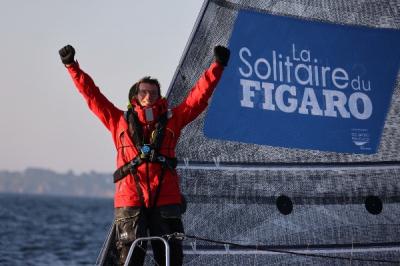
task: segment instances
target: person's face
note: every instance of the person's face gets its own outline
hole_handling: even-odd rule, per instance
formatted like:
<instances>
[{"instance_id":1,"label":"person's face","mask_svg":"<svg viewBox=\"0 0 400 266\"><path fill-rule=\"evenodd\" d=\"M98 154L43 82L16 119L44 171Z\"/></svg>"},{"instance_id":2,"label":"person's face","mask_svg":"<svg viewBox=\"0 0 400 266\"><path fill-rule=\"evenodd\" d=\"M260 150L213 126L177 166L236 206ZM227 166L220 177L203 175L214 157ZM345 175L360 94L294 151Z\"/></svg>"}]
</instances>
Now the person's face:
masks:
<instances>
[{"instance_id":1,"label":"person's face","mask_svg":"<svg viewBox=\"0 0 400 266\"><path fill-rule=\"evenodd\" d=\"M154 84L146 83L140 83L139 86L137 98L141 106L145 107L153 105L158 99L159 97L158 91L158 87Z\"/></svg>"}]
</instances>

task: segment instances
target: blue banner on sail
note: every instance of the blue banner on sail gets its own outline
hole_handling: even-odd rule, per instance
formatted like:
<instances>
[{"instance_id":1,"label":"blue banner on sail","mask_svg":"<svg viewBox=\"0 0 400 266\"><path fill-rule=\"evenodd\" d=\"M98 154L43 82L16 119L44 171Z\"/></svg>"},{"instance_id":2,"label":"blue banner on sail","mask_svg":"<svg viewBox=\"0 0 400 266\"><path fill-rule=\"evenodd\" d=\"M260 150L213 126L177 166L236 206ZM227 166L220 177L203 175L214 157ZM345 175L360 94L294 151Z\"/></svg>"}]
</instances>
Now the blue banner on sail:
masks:
<instances>
[{"instance_id":1,"label":"blue banner on sail","mask_svg":"<svg viewBox=\"0 0 400 266\"><path fill-rule=\"evenodd\" d=\"M207 137L241 142L284 147L351 153L376 153L378 148L386 117L390 104L400 60L400 31L396 30L337 25L276 16L249 11L240 11L236 20L229 44L231 51L231 59L216 90L205 120L204 132Z\"/></svg>"}]
</instances>

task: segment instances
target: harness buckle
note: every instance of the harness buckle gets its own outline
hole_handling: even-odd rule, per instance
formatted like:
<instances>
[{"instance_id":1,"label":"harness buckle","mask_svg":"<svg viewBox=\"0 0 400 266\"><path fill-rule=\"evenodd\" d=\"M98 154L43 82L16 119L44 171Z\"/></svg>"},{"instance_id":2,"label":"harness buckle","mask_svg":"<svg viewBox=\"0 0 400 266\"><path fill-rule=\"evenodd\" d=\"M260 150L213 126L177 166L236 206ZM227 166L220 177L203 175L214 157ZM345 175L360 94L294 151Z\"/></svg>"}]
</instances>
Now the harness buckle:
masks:
<instances>
[{"instance_id":1,"label":"harness buckle","mask_svg":"<svg viewBox=\"0 0 400 266\"><path fill-rule=\"evenodd\" d=\"M141 163L141 159L138 157L134 158L131 162L130 160L130 167L134 168L140 164Z\"/></svg>"},{"instance_id":2,"label":"harness buckle","mask_svg":"<svg viewBox=\"0 0 400 266\"><path fill-rule=\"evenodd\" d=\"M157 159L157 161L161 163L165 163L166 161L166 160L165 156L158 156Z\"/></svg>"},{"instance_id":3,"label":"harness buckle","mask_svg":"<svg viewBox=\"0 0 400 266\"><path fill-rule=\"evenodd\" d=\"M148 160L152 158L150 157L153 157L154 150L150 144L144 144L140 149L140 158L144 160Z\"/></svg>"},{"instance_id":4,"label":"harness buckle","mask_svg":"<svg viewBox=\"0 0 400 266\"><path fill-rule=\"evenodd\" d=\"M141 148L141 150L140 148L142 154L147 157L150 153L152 149L150 145L148 144L144 144Z\"/></svg>"}]
</instances>

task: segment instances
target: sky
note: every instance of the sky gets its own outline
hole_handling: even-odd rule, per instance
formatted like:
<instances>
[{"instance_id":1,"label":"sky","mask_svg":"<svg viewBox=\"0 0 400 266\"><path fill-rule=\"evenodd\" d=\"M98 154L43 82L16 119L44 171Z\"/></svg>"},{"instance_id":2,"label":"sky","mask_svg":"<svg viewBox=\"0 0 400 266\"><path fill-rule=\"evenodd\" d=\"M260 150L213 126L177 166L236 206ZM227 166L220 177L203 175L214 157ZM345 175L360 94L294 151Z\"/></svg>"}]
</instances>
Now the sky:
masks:
<instances>
[{"instance_id":1,"label":"sky","mask_svg":"<svg viewBox=\"0 0 400 266\"><path fill-rule=\"evenodd\" d=\"M75 88L71 79L59 58L58 50L68 43L74 46L76 51L76 57L82 69L89 74L106 97L122 110L126 108L128 91L132 84L143 76L150 75L159 79L164 95L171 81L204 0L170 0L166 1L144 0L123 0L117 1L95 0L55 0L0 0L0 115L0 170L22 171L29 167L45 168L60 172L73 171L79 173L92 171L101 172L114 172L116 154L111 135L98 119L91 113L82 97Z\"/></svg>"}]
</instances>

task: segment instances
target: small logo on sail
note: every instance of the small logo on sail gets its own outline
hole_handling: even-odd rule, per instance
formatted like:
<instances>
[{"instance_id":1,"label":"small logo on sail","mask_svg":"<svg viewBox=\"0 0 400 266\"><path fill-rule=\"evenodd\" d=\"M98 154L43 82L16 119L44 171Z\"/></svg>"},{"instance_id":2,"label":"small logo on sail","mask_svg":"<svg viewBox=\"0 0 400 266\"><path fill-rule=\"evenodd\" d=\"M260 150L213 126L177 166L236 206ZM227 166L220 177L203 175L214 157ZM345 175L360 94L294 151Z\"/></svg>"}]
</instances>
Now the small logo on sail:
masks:
<instances>
[{"instance_id":1,"label":"small logo on sail","mask_svg":"<svg viewBox=\"0 0 400 266\"><path fill-rule=\"evenodd\" d=\"M368 131L368 129L352 129L351 137L354 144L362 149L364 149L368 147L364 147L370 142L370 135Z\"/></svg>"}]
</instances>

